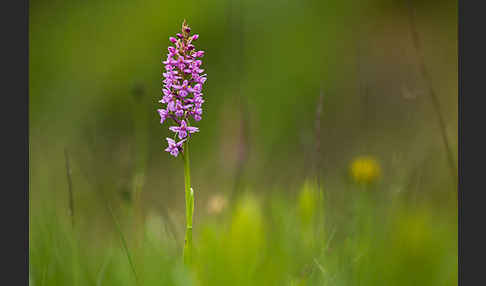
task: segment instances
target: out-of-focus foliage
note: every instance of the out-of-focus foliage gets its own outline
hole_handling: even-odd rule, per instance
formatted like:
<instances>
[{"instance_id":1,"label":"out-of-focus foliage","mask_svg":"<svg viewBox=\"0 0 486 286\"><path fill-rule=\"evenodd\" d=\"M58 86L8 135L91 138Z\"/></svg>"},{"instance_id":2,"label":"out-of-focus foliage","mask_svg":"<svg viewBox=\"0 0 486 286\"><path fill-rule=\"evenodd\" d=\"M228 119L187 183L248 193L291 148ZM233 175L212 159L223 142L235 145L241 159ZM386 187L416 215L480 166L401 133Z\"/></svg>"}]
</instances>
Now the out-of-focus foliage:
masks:
<instances>
[{"instance_id":1,"label":"out-of-focus foliage","mask_svg":"<svg viewBox=\"0 0 486 286\"><path fill-rule=\"evenodd\" d=\"M262 200L262 196L250 192L237 201L233 211L224 213L222 217L210 216L199 222L197 237L195 241L196 253L192 269L182 267L180 234L172 233L168 227L169 221L151 214L145 221L145 234L137 239L132 237L129 245L140 285L253 285L455 285L457 281L457 240L454 235L457 227L453 214L438 215L429 210L427 205L412 207L404 202L403 194L394 196L392 205L381 205L367 197L372 194L354 190L349 195L356 193L366 194L340 206L342 212L356 212L345 225L339 225L331 218L324 223L321 219L331 214L325 210L335 208L329 205L314 203L320 201L316 195L320 189L306 181L296 199L282 195ZM30 245L31 275L35 285L135 285L135 280L116 234L95 247L89 241L79 240L76 228L71 229L67 221L47 214L43 217L31 218L31 241ZM309 227L308 219L315 214L322 214L316 218L320 223ZM128 224L123 230L129 236L131 229ZM312 211L302 212L302 207L307 208L311 205ZM319 226L323 226L329 231L323 232ZM112 234L112 227L104 231Z\"/></svg>"}]
</instances>

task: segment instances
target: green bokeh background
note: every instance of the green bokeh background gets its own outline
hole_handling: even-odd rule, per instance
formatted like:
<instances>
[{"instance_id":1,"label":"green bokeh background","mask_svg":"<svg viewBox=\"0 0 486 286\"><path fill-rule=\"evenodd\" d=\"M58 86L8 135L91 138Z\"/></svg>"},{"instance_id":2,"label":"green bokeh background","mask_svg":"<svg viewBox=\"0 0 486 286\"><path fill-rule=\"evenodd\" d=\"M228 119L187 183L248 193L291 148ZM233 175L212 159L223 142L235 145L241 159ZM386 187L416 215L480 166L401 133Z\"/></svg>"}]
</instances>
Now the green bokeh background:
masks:
<instances>
[{"instance_id":1,"label":"green bokeh background","mask_svg":"<svg viewBox=\"0 0 486 286\"><path fill-rule=\"evenodd\" d=\"M455 285L457 278L457 193L447 160L437 113L427 92L429 84L436 91L455 163L457 159L457 1L412 1L426 67L432 78L427 82L420 74L420 62L412 42L408 1L309 1L285 0L261 1L212 0L200 1L49 1L30 1L29 57L30 213L30 269L33 285L101 285L107 285L133 285L134 281L106 205L110 205L120 221L143 285L284 285ZM160 125L157 110L161 93L161 72L169 37L178 31L184 18L199 36L196 47L206 52L202 63L209 77L204 88L204 118L198 123L201 130L191 141L192 184L195 191L195 238L201 262L191 271L183 268L179 257L184 223L183 160L171 158L164 150L168 124ZM362 154L374 157L381 166L381 175L368 187L357 185L349 174L349 163ZM75 230L70 228L66 155L67 151L73 186ZM211 202L217 197L226 201L221 212L211 211ZM315 124L320 93L323 97L319 132ZM306 183L318 175L321 187ZM334 241L333 251L326 252L328 241ZM138 191L140 207L133 207ZM321 195L308 195L306 187Z\"/></svg>"}]
</instances>

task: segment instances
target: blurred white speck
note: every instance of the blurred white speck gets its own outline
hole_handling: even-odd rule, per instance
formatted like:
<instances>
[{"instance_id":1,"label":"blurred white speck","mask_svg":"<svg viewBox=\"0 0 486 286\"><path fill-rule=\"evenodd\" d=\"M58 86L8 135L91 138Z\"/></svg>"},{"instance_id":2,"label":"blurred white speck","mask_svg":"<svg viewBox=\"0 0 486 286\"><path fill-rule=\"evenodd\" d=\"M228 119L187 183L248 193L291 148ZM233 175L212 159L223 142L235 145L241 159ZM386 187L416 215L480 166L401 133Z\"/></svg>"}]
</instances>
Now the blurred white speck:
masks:
<instances>
[{"instance_id":1,"label":"blurred white speck","mask_svg":"<svg viewBox=\"0 0 486 286\"><path fill-rule=\"evenodd\" d=\"M213 214L218 214L222 212L226 206L227 204L227 199L223 196L219 194L216 194L209 198L209 200L207 206L208 213Z\"/></svg>"}]
</instances>

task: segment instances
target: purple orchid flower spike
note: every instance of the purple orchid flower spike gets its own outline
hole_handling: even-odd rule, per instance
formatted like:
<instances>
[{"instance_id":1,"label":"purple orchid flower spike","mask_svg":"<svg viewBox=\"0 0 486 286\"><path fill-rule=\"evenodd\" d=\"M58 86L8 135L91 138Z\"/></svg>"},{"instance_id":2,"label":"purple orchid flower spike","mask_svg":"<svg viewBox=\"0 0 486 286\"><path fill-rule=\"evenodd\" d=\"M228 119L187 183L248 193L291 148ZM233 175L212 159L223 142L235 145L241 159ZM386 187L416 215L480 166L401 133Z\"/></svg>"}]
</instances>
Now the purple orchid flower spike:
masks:
<instances>
[{"instance_id":1,"label":"purple orchid flower spike","mask_svg":"<svg viewBox=\"0 0 486 286\"><path fill-rule=\"evenodd\" d=\"M169 37L170 46L168 46L166 59L162 61L164 67L162 75L163 79L162 98L158 101L165 106L157 110L160 117L161 124L168 120L172 120L178 126L170 126L169 130L175 132L179 139L189 140L190 135L200 131L197 127L191 126L191 122L197 122L201 120L203 112L202 105L204 101L202 92L203 86L207 79L207 75L203 74L202 63L201 59L204 55L204 51L197 50L194 44L199 37L198 33L191 35L191 28L184 22L182 26L182 30L173 37ZM183 151L184 146L181 142L180 144L173 141L168 141L169 146L165 150L174 156Z\"/></svg>"}]
</instances>

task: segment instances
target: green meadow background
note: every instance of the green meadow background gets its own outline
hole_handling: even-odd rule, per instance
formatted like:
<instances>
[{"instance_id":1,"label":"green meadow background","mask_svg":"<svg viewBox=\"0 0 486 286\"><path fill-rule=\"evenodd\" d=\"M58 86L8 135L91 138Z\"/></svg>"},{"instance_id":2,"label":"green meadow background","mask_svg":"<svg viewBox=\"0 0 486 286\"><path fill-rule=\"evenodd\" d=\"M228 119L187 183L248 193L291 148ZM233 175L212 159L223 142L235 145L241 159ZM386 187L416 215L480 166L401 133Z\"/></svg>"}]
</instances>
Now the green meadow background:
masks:
<instances>
[{"instance_id":1,"label":"green meadow background","mask_svg":"<svg viewBox=\"0 0 486 286\"><path fill-rule=\"evenodd\" d=\"M419 285L457 285L457 91L457 1L218 0L190 1L37 0L30 2L29 53L29 190L29 285ZM164 152L169 124L160 125L156 110L160 107L162 59L166 57L169 36L178 32L184 19L200 37L195 48L204 50L203 66L209 77L204 87L204 113L199 133L191 139L192 184L195 192L194 236L195 257L192 267L183 266L182 251L185 225L184 208L183 161ZM419 50L413 44L413 31L419 36ZM429 76L424 78L421 68L424 64ZM429 94L432 87L437 101Z\"/></svg>"}]
</instances>

